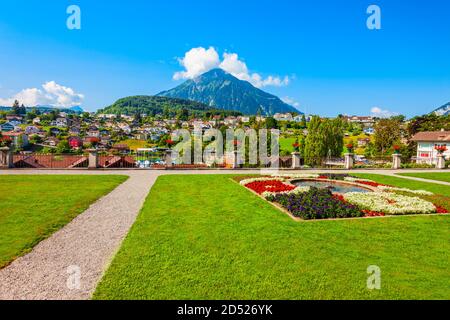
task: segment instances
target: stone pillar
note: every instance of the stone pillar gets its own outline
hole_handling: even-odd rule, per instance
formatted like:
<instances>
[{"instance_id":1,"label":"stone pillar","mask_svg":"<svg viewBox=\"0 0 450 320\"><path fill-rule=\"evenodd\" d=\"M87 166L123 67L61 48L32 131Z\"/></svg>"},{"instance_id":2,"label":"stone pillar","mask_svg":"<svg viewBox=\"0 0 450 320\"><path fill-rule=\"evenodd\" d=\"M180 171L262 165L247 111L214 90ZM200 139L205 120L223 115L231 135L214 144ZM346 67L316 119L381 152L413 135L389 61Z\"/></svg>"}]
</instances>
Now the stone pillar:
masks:
<instances>
[{"instance_id":1,"label":"stone pillar","mask_svg":"<svg viewBox=\"0 0 450 320\"><path fill-rule=\"evenodd\" d=\"M233 151L232 156L233 156L232 159L232 168L235 169L239 168L240 166L239 167L239 162L238 151Z\"/></svg>"},{"instance_id":2,"label":"stone pillar","mask_svg":"<svg viewBox=\"0 0 450 320\"><path fill-rule=\"evenodd\" d=\"M393 158L393 162L392 169L398 170L396 169L401 169L401 154L395 154L395 152L392 156Z\"/></svg>"},{"instance_id":3,"label":"stone pillar","mask_svg":"<svg viewBox=\"0 0 450 320\"><path fill-rule=\"evenodd\" d=\"M437 155L437 159L436 168L439 169L445 169L445 158L443 154L439 154Z\"/></svg>"},{"instance_id":4,"label":"stone pillar","mask_svg":"<svg viewBox=\"0 0 450 320\"><path fill-rule=\"evenodd\" d=\"M85 150L89 153L88 158L88 168L91 169L95 169L99 168L99 166L98 151L95 149L87 149L89 150Z\"/></svg>"},{"instance_id":5,"label":"stone pillar","mask_svg":"<svg viewBox=\"0 0 450 320\"><path fill-rule=\"evenodd\" d=\"M353 168L354 164L354 154L352 153L347 153L344 155L345 159L345 169L349 170Z\"/></svg>"},{"instance_id":6,"label":"stone pillar","mask_svg":"<svg viewBox=\"0 0 450 320\"><path fill-rule=\"evenodd\" d=\"M165 157L165 161L166 167L172 167L173 165L172 154L172 150L170 149L168 150L166 150Z\"/></svg>"},{"instance_id":7,"label":"stone pillar","mask_svg":"<svg viewBox=\"0 0 450 320\"><path fill-rule=\"evenodd\" d=\"M3 147L1 148L0 149L0 168L12 168L14 167L13 160L13 154L9 147Z\"/></svg>"},{"instance_id":8,"label":"stone pillar","mask_svg":"<svg viewBox=\"0 0 450 320\"><path fill-rule=\"evenodd\" d=\"M301 167L301 156L299 152L293 152L292 155L292 169L300 169Z\"/></svg>"}]
</instances>

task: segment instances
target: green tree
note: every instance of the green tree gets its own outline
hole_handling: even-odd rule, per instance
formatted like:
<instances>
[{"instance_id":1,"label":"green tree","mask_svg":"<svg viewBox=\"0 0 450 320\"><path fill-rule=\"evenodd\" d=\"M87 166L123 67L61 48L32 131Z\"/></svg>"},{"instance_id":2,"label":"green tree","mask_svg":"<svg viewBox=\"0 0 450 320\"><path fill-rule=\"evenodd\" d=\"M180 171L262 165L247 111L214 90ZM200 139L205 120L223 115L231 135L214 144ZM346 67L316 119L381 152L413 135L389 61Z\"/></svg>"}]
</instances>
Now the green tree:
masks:
<instances>
[{"instance_id":1,"label":"green tree","mask_svg":"<svg viewBox=\"0 0 450 320\"><path fill-rule=\"evenodd\" d=\"M12 107L12 114L18 115L20 110L20 108L19 101L17 100L15 100Z\"/></svg>"},{"instance_id":2,"label":"green tree","mask_svg":"<svg viewBox=\"0 0 450 320\"><path fill-rule=\"evenodd\" d=\"M381 153L383 155L396 143L398 143L401 137L401 122L395 118L389 119L381 119L375 124L374 129L375 130L374 137L374 143L376 151Z\"/></svg>"},{"instance_id":3,"label":"green tree","mask_svg":"<svg viewBox=\"0 0 450 320\"><path fill-rule=\"evenodd\" d=\"M326 119L322 121L320 117L314 116L308 126L308 134L304 143L304 153L305 163L309 165L320 165L323 159L329 156L336 157L342 154L344 137L342 125L342 120L338 118L332 120Z\"/></svg>"},{"instance_id":4,"label":"green tree","mask_svg":"<svg viewBox=\"0 0 450 320\"><path fill-rule=\"evenodd\" d=\"M68 153L71 151L70 145L69 144L67 140L63 140L59 142L56 148L56 152L61 154Z\"/></svg>"},{"instance_id":5,"label":"green tree","mask_svg":"<svg viewBox=\"0 0 450 320\"><path fill-rule=\"evenodd\" d=\"M305 128L307 127L307 124L305 115L303 114L301 118L300 127L304 129Z\"/></svg>"},{"instance_id":6,"label":"green tree","mask_svg":"<svg viewBox=\"0 0 450 320\"><path fill-rule=\"evenodd\" d=\"M267 117L265 121L265 125L266 129L276 129L278 128L278 124L277 120L276 120L272 117Z\"/></svg>"}]
</instances>

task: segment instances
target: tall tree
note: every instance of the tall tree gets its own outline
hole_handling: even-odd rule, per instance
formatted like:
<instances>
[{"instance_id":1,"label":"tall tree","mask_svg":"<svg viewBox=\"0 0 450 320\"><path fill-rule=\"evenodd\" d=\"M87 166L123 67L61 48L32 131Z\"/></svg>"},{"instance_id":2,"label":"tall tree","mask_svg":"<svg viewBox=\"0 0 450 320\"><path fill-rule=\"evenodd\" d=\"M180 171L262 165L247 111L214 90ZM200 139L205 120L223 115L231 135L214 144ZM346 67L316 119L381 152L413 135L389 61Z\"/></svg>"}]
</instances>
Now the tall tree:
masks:
<instances>
[{"instance_id":1,"label":"tall tree","mask_svg":"<svg viewBox=\"0 0 450 320\"><path fill-rule=\"evenodd\" d=\"M20 108L19 101L17 100L15 100L12 107L12 113L16 115L18 115L20 110Z\"/></svg>"},{"instance_id":2,"label":"tall tree","mask_svg":"<svg viewBox=\"0 0 450 320\"><path fill-rule=\"evenodd\" d=\"M332 120L326 119L322 121L319 117L314 117L309 124L308 130L308 134L305 140L304 153L305 163L309 165L320 165L323 159L329 156L333 157L337 157L342 154L344 137L342 120L338 118Z\"/></svg>"},{"instance_id":3,"label":"tall tree","mask_svg":"<svg viewBox=\"0 0 450 320\"><path fill-rule=\"evenodd\" d=\"M389 119L382 119L378 120L374 127L375 132L374 135L374 141L375 149L383 155L391 148L394 144L399 142L401 137L401 123L398 118L391 118Z\"/></svg>"},{"instance_id":4,"label":"tall tree","mask_svg":"<svg viewBox=\"0 0 450 320\"><path fill-rule=\"evenodd\" d=\"M302 129L303 127L303 129L307 127L307 124L305 115L303 114L301 118L301 120L300 125Z\"/></svg>"}]
</instances>

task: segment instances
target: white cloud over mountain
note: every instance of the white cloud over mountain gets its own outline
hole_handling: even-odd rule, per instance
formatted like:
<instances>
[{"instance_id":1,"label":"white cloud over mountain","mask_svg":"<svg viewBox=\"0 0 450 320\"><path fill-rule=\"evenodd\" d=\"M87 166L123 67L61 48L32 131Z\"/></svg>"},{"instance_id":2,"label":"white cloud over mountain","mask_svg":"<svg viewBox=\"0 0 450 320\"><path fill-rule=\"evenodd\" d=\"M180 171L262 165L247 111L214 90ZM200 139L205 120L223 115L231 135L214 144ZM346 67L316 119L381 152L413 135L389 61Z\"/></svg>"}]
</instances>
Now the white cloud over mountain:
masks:
<instances>
[{"instance_id":1,"label":"white cloud over mountain","mask_svg":"<svg viewBox=\"0 0 450 320\"><path fill-rule=\"evenodd\" d=\"M296 107L294 108L298 108L300 107L300 103L298 102L294 99L290 97L286 96L287 97L283 97L281 100L286 103L290 105Z\"/></svg>"},{"instance_id":2,"label":"white cloud over mountain","mask_svg":"<svg viewBox=\"0 0 450 320\"><path fill-rule=\"evenodd\" d=\"M24 89L11 97L4 99L0 98L0 105L11 106L15 100L18 100L20 104L24 104L25 106L50 105L60 107L69 107L81 105L84 99L84 95L75 92L72 88L63 86L54 81L50 81L43 84L42 88L30 88Z\"/></svg>"},{"instance_id":3,"label":"white cloud over mountain","mask_svg":"<svg viewBox=\"0 0 450 320\"><path fill-rule=\"evenodd\" d=\"M259 88L267 86L285 86L289 84L290 80L288 76L281 78L277 76L270 76L263 78L259 73L250 73L246 64L244 61L240 60L238 54L234 53L224 53L221 61L218 53L215 48L211 47L207 49L200 47L197 48L193 48L185 53L184 57L179 59L180 65L184 67L184 71L176 72L173 77L175 80L188 79L192 79L214 68L220 68L231 74L241 80L247 81Z\"/></svg>"},{"instance_id":4,"label":"white cloud over mountain","mask_svg":"<svg viewBox=\"0 0 450 320\"><path fill-rule=\"evenodd\" d=\"M399 115L399 113L390 111L388 110L384 110L378 107L373 107L371 110L371 115L375 117L384 118L388 118L394 116Z\"/></svg>"}]
</instances>

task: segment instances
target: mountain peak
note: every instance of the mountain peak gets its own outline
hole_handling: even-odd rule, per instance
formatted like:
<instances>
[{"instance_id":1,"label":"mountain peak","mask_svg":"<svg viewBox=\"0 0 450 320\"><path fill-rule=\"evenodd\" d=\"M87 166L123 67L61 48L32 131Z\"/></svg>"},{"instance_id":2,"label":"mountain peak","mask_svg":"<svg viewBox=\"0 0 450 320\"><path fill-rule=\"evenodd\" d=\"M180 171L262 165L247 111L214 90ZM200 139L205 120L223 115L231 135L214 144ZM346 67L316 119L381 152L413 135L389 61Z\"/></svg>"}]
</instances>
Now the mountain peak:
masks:
<instances>
[{"instance_id":1,"label":"mountain peak","mask_svg":"<svg viewBox=\"0 0 450 320\"><path fill-rule=\"evenodd\" d=\"M159 93L158 96L162 96L176 98L191 100L204 103L212 107L227 110L234 110L249 115L255 114L272 115L276 113L292 112L301 113L300 111L287 104L277 97L253 86L251 83L237 78L221 69L217 68L209 71L191 80L188 80L177 87L173 89Z\"/></svg>"},{"instance_id":2,"label":"mountain peak","mask_svg":"<svg viewBox=\"0 0 450 320\"><path fill-rule=\"evenodd\" d=\"M450 102L438 108L431 113L434 113L435 115L442 116L450 115Z\"/></svg>"}]
</instances>

